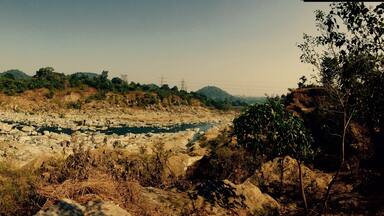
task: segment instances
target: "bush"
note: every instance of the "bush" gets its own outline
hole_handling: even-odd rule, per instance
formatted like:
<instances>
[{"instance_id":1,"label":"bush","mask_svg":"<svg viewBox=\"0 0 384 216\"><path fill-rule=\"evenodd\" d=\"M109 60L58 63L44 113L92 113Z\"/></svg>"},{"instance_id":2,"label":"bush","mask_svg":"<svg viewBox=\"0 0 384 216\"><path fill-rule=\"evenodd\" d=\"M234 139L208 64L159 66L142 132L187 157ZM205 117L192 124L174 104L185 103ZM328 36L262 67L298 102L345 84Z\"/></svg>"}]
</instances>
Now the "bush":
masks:
<instances>
[{"instance_id":1,"label":"bush","mask_svg":"<svg viewBox=\"0 0 384 216\"><path fill-rule=\"evenodd\" d=\"M71 102L67 104L67 108L72 109L81 109L81 102L77 101L78 102Z\"/></svg>"},{"instance_id":2,"label":"bush","mask_svg":"<svg viewBox=\"0 0 384 216\"><path fill-rule=\"evenodd\" d=\"M92 100L102 100L106 99L107 95L106 97L106 92L104 91L98 91L96 94L92 95L87 98L89 101Z\"/></svg>"},{"instance_id":3,"label":"bush","mask_svg":"<svg viewBox=\"0 0 384 216\"><path fill-rule=\"evenodd\" d=\"M314 156L314 152L312 149L312 137L309 132L305 127L302 120L286 110L285 109L279 98L269 98L265 104L256 104L248 108L244 113L234 120L234 133L236 134L239 144L244 146L256 155L266 155L268 160L278 156L289 155L298 159L309 159Z\"/></svg>"},{"instance_id":4,"label":"bush","mask_svg":"<svg viewBox=\"0 0 384 216\"><path fill-rule=\"evenodd\" d=\"M217 138L203 142L202 147L209 147L211 153L209 156L205 156L192 167L190 167L187 173L188 174L188 178L194 181L207 180L222 180L227 179L235 183L241 183L249 177L254 174L255 170L260 166L260 158L256 156L242 146L241 145L237 145L232 133L232 130L222 130Z\"/></svg>"},{"instance_id":5,"label":"bush","mask_svg":"<svg viewBox=\"0 0 384 216\"><path fill-rule=\"evenodd\" d=\"M45 95L46 98L51 99L53 98L55 94L54 90L50 89L48 93L46 94Z\"/></svg>"}]
</instances>

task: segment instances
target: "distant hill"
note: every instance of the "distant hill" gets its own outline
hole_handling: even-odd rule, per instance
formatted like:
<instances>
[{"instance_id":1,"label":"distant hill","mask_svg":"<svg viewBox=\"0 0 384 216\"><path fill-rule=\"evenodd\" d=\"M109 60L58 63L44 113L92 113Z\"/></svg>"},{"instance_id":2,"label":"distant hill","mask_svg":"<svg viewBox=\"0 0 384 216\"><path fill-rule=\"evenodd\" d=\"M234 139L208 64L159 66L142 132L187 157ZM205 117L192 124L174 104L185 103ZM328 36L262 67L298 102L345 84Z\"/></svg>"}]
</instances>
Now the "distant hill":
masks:
<instances>
[{"instance_id":1,"label":"distant hill","mask_svg":"<svg viewBox=\"0 0 384 216\"><path fill-rule=\"evenodd\" d=\"M219 88L220 87L212 86L206 86L195 92L202 95L203 95L209 98L210 99L218 101L222 101L237 102L249 104L261 103L265 103L266 97L258 97L238 96L234 96L230 94L224 90Z\"/></svg>"},{"instance_id":2,"label":"distant hill","mask_svg":"<svg viewBox=\"0 0 384 216\"><path fill-rule=\"evenodd\" d=\"M213 100L223 100L221 101L227 100L231 101L235 99L234 96L233 96L227 92L215 86L207 86L202 88L195 92L201 94Z\"/></svg>"},{"instance_id":3,"label":"distant hill","mask_svg":"<svg viewBox=\"0 0 384 216\"><path fill-rule=\"evenodd\" d=\"M28 79L32 77L28 75L22 71L16 69L12 69L10 70L5 71L1 73L0 72L0 76L5 76L10 75L8 76L13 76L13 78L18 79Z\"/></svg>"}]
</instances>

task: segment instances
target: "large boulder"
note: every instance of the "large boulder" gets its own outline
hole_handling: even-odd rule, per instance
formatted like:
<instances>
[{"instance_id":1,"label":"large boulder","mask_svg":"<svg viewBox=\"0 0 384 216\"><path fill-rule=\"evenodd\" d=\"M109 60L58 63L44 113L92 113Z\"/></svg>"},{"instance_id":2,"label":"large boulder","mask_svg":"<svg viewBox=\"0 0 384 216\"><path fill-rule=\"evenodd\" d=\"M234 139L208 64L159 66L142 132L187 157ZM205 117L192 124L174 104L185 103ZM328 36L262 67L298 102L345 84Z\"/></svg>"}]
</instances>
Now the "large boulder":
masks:
<instances>
[{"instance_id":1,"label":"large boulder","mask_svg":"<svg viewBox=\"0 0 384 216\"><path fill-rule=\"evenodd\" d=\"M280 208L279 203L270 196L268 194L262 193L260 189L248 180L241 184L236 185L231 182L225 179L224 182L234 188L235 188L235 192L238 197L242 197L246 209L253 215L278 215L279 209Z\"/></svg>"},{"instance_id":2,"label":"large boulder","mask_svg":"<svg viewBox=\"0 0 384 216\"><path fill-rule=\"evenodd\" d=\"M94 201L89 201L86 205L81 205L72 200L67 199L63 199L58 201L53 205L47 209L39 211L35 216L81 216L86 215L109 216L130 216L131 214L111 202L105 202L100 200Z\"/></svg>"},{"instance_id":3,"label":"large boulder","mask_svg":"<svg viewBox=\"0 0 384 216\"><path fill-rule=\"evenodd\" d=\"M200 208L205 204L205 209L207 209L207 203L212 207L225 209L229 213L234 212L239 213L239 215L279 215L280 206L279 203L267 194L262 193L260 189L248 180L241 184L235 184L227 180L219 181L208 181L200 183L197 187L193 197L195 197L195 207Z\"/></svg>"},{"instance_id":4,"label":"large boulder","mask_svg":"<svg viewBox=\"0 0 384 216\"><path fill-rule=\"evenodd\" d=\"M167 160L167 168L169 169L170 173L176 177L181 177L186 175L187 169L195 163L195 162L200 160L203 156L191 156L187 154L182 153L178 153L169 157Z\"/></svg>"},{"instance_id":5,"label":"large boulder","mask_svg":"<svg viewBox=\"0 0 384 216\"><path fill-rule=\"evenodd\" d=\"M282 158L280 157L268 162L264 163L258 171L256 171L256 174L250 178L250 181L264 190L269 193L275 194L279 194L280 192L298 194L299 192L299 176L298 165L296 160L288 156ZM316 199L321 199L324 195L327 189L328 185L332 178L332 175L318 171L312 170L306 166L302 164L303 178L304 187L306 192L312 197ZM282 166L284 171L282 172Z\"/></svg>"},{"instance_id":6,"label":"large boulder","mask_svg":"<svg viewBox=\"0 0 384 216\"><path fill-rule=\"evenodd\" d=\"M85 212L86 208L84 207L72 200L67 199L63 199L58 201L53 205L46 210L42 210L37 213L36 216L83 216Z\"/></svg>"}]
</instances>

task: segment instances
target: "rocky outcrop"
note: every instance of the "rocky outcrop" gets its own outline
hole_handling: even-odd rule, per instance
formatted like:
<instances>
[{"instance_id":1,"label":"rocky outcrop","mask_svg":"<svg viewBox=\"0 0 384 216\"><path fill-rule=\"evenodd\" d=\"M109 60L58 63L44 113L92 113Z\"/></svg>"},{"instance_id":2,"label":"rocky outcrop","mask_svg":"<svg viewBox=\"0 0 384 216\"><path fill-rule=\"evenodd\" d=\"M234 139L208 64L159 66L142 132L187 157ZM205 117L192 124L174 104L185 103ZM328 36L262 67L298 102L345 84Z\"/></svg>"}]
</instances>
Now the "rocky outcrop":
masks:
<instances>
[{"instance_id":1,"label":"rocky outcrop","mask_svg":"<svg viewBox=\"0 0 384 216\"><path fill-rule=\"evenodd\" d=\"M250 181L261 188L262 188L267 192L272 194L276 194L282 192L292 194L299 194L299 178L298 165L295 159L288 156L282 158L276 158L273 160L263 164L259 170L257 171L255 175L251 177ZM312 170L306 166L302 164L304 186L305 190L309 197L316 199L321 199L324 195L327 189L328 185L332 178L332 175L318 171ZM282 172L282 166L284 171Z\"/></svg>"},{"instance_id":2,"label":"rocky outcrop","mask_svg":"<svg viewBox=\"0 0 384 216\"><path fill-rule=\"evenodd\" d=\"M287 110L302 118L306 127L310 130L314 138L314 146L318 147L324 152L326 152L320 160L316 160L315 164L320 167L332 170L337 169L338 163L333 162L339 157L342 129L342 114L337 112L336 107L341 106L337 100L332 100L325 88L319 87L312 87L310 88L300 88L292 90L286 97L285 102L285 106ZM365 124L355 122L353 118L347 130L345 151L347 152L346 157L346 164L351 173L358 173L361 160L370 160L374 155L374 145L373 140L371 140L372 135L368 129L363 125Z\"/></svg>"},{"instance_id":3,"label":"rocky outcrop","mask_svg":"<svg viewBox=\"0 0 384 216\"><path fill-rule=\"evenodd\" d=\"M295 115L303 117L303 116L316 110L320 105L325 103L327 99L326 96L327 95L325 89L320 87L313 87L311 88L300 88L292 90L286 97L286 109L294 113Z\"/></svg>"},{"instance_id":4,"label":"rocky outcrop","mask_svg":"<svg viewBox=\"0 0 384 216\"><path fill-rule=\"evenodd\" d=\"M85 216L89 215L98 216L131 216L131 214L111 202L105 202L100 200L94 201L90 201L84 205L81 205L72 200L67 199L63 199L58 201L53 205L46 210L42 210L37 213L36 216Z\"/></svg>"}]
</instances>

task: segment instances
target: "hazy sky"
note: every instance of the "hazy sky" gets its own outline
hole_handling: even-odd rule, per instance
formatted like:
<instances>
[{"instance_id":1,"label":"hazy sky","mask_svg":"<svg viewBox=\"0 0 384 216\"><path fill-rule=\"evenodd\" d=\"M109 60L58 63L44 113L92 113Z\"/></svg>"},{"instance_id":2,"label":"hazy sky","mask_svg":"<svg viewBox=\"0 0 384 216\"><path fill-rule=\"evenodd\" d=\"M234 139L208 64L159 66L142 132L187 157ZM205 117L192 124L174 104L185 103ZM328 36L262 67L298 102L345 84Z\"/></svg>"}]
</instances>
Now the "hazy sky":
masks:
<instances>
[{"instance_id":1,"label":"hazy sky","mask_svg":"<svg viewBox=\"0 0 384 216\"><path fill-rule=\"evenodd\" d=\"M16 68L32 74L39 68L45 66L52 66L59 72L70 73L78 71L100 72L109 69L111 77L127 74L130 81L159 84L161 75L171 85L180 85L180 81L184 78L189 90L195 90L206 85L216 85L234 94L243 95L285 94L287 88L296 86L299 76L311 74L310 67L299 63L299 50L296 46L304 32L311 33L315 31L313 10L327 8L329 3L305 3L299 0L107 0L0 0L0 71Z\"/></svg>"}]
</instances>

